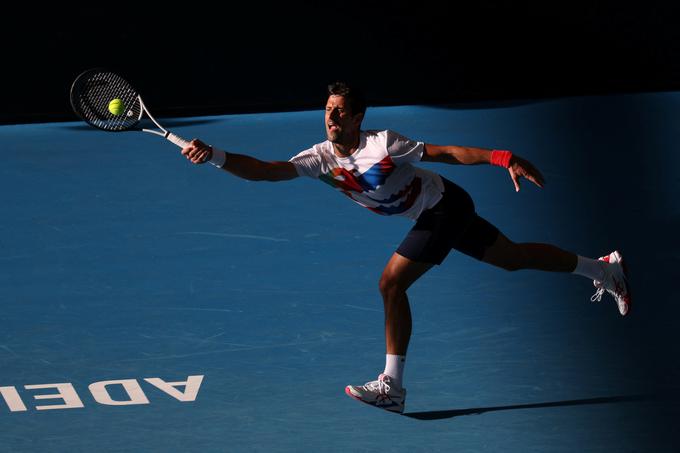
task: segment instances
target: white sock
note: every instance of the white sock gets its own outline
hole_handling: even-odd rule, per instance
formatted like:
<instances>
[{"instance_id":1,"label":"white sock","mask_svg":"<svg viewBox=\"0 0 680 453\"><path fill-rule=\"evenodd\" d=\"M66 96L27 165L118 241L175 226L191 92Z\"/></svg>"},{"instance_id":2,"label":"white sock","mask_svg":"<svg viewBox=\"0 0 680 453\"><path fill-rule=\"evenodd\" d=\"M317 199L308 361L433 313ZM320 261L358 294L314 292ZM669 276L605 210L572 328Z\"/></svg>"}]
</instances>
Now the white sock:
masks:
<instances>
[{"instance_id":1,"label":"white sock","mask_svg":"<svg viewBox=\"0 0 680 453\"><path fill-rule=\"evenodd\" d=\"M605 270L607 263L597 260L578 256L577 265L575 269L572 273L576 274L581 275L590 279L600 281L604 280Z\"/></svg>"},{"instance_id":2,"label":"white sock","mask_svg":"<svg viewBox=\"0 0 680 453\"><path fill-rule=\"evenodd\" d=\"M405 356L386 354L386 363L384 373L392 378L392 380L398 387L402 387L403 375L405 363Z\"/></svg>"}]
</instances>

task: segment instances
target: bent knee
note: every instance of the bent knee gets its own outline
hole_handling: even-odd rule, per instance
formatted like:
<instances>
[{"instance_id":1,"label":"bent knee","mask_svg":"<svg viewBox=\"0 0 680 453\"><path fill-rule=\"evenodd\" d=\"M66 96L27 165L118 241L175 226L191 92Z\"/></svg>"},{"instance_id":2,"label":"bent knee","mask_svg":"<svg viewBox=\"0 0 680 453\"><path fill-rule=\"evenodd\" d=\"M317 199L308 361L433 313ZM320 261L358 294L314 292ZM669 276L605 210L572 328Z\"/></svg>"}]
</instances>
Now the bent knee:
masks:
<instances>
[{"instance_id":1,"label":"bent knee","mask_svg":"<svg viewBox=\"0 0 680 453\"><path fill-rule=\"evenodd\" d=\"M391 276L387 274L383 273L378 283L380 293L384 296L390 291L391 291L396 280Z\"/></svg>"},{"instance_id":2,"label":"bent knee","mask_svg":"<svg viewBox=\"0 0 680 453\"><path fill-rule=\"evenodd\" d=\"M382 275L379 281L379 288L380 292L384 297L393 294L401 292L406 292L403 284L398 276L386 271Z\"/></svg>"}]
</instances>

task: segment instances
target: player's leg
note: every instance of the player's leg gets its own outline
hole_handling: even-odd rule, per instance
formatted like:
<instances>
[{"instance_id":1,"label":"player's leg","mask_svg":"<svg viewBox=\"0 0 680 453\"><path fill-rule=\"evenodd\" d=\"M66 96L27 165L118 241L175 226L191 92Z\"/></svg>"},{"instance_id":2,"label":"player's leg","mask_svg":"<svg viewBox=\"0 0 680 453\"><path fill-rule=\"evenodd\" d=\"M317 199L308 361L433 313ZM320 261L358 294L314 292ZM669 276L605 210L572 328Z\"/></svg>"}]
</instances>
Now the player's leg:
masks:
<instances>
[{"instance_id":1,"label":"player's leg","mask_svg":"<svg viewBox=\"0 0 680 453\"><path fill-rule=\"evenodd\" d=\"M351 385L346 387L346 394L357 400L386 410L400 413L404 411L406 391L403 387L402 380L405 358L411 333L412 323L409 301L406 293L409 287L431 268L433 264L415 261L403 256L398 253L394 253L385 268L381 277L379 285L380 291L383 298L385 317L386 359L385 371L375 380L360 386Z\"/></svg>"},{"instance_id":2,"label":"player's leg","mask_svg":"<svg viewBox=\"0 0 680 453\"><path fill-rule=\"evenodd\" d=\"M503 233L499 231L495 242L484 251L482 261L510 271L525 269L532 269L556 272L574 272L578 259L577 255L549 244L537 243L515 243L508 239ZM596 280L603 275L603 267L597 266L597 275L591 275L592 279Z\"/></svg>"},{"instance_id":3,"label":"player's leg","mask_svg":"<svg viewBox=\"0 0 680 453\"><path fill-rule=\"evenodd\" d=\"M406 292L413 283L431 268L433 264L413 261L395 252L383 271L379 284L379 288L383 299L385 316L385 327L386 349L387 354L405 356L410 338L412 322L408 297Z\"/></svg>"},{"instance_id":4,"label":"player's leg","mask_svg":"<svg viewBox=\"0 0 680 453\"><path fill-rule=\"evenodd\" d=\"M631 299L626 267L620 252L615 251L596 260L578 255L550 244L540 243L514 243L487 221L477 216L470 231L462 240L462 251L492 265L511 271L530 269L555 272L574 273L591 279L598 289L592 300L599 300L606 289L614 298L622 316L630 311Z\"/></svg>"}]
</instances>

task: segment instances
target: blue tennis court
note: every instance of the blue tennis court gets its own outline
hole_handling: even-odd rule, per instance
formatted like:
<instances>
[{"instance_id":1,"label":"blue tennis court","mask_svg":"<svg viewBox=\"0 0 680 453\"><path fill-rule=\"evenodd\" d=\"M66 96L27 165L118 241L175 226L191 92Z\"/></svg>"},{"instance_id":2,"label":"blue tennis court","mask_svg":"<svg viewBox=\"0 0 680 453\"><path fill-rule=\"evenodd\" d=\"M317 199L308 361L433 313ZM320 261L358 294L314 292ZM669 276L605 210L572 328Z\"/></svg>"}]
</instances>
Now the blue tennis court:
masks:
<instances>
[{"instance_id":1,"label":"blue tennis court","mask_svg":"<svg viewBox=\"0 0 680 453\"><path fill-rule=\"evenodd\" d=\"M592 284L581 277L532 271L506 272L454 252L409 291L414 326L405 375L409 398L403 417L357 403L344 395L344 386L374 380L384 364L383 314L378 282L383 267L412 224L407 219L382 217L361 209L325 185L305 178L279 183L249 183L208 166L191 166L170 143L147 134L98 132L81 122L2 126L0 253L1 310L0 353L0 450L69 452L272 451L346 452L391 451L522 452L674 452L680 448L677 432L679 379L678 292L674 285L680 275L680 154L678 150L680 93L669 92L476 105L376 107L368 109L363 129L390 129L423 142L510 149L532 161L548 179L543 191L526 182L517 194L505 171L495 167L422 164L464 187L474 198L478 211L514 241L546 241L591 258L619 248L629 261L634 299L630 315L622 319L610 297L591 304ZM160 119L162 124L178 134L265 160L285 160L324 138L321 108L316 111Z\"/></svg>"}]
</instances>

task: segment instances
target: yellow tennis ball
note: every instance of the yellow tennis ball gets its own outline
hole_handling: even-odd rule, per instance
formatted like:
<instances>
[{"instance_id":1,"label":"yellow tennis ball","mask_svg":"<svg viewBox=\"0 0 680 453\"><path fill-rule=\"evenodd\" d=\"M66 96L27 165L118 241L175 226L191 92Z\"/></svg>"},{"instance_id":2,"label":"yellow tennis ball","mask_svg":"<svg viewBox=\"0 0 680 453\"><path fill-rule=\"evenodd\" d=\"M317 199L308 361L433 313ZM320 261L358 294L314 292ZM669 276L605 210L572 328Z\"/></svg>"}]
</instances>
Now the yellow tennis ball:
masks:
<instances>
[{"instance_id":1,"label":"yellow tennis ball","mask_svg":"<svg viewBox=\"0 0 680 453\"><path fill-rule=\"evenodd\" d=\"M122 100L118 98L111 100L108 105L108 108L111 114L116 115L116 116L122 114L125 108L125 107Z\"/></svg>"}]
</instances>

